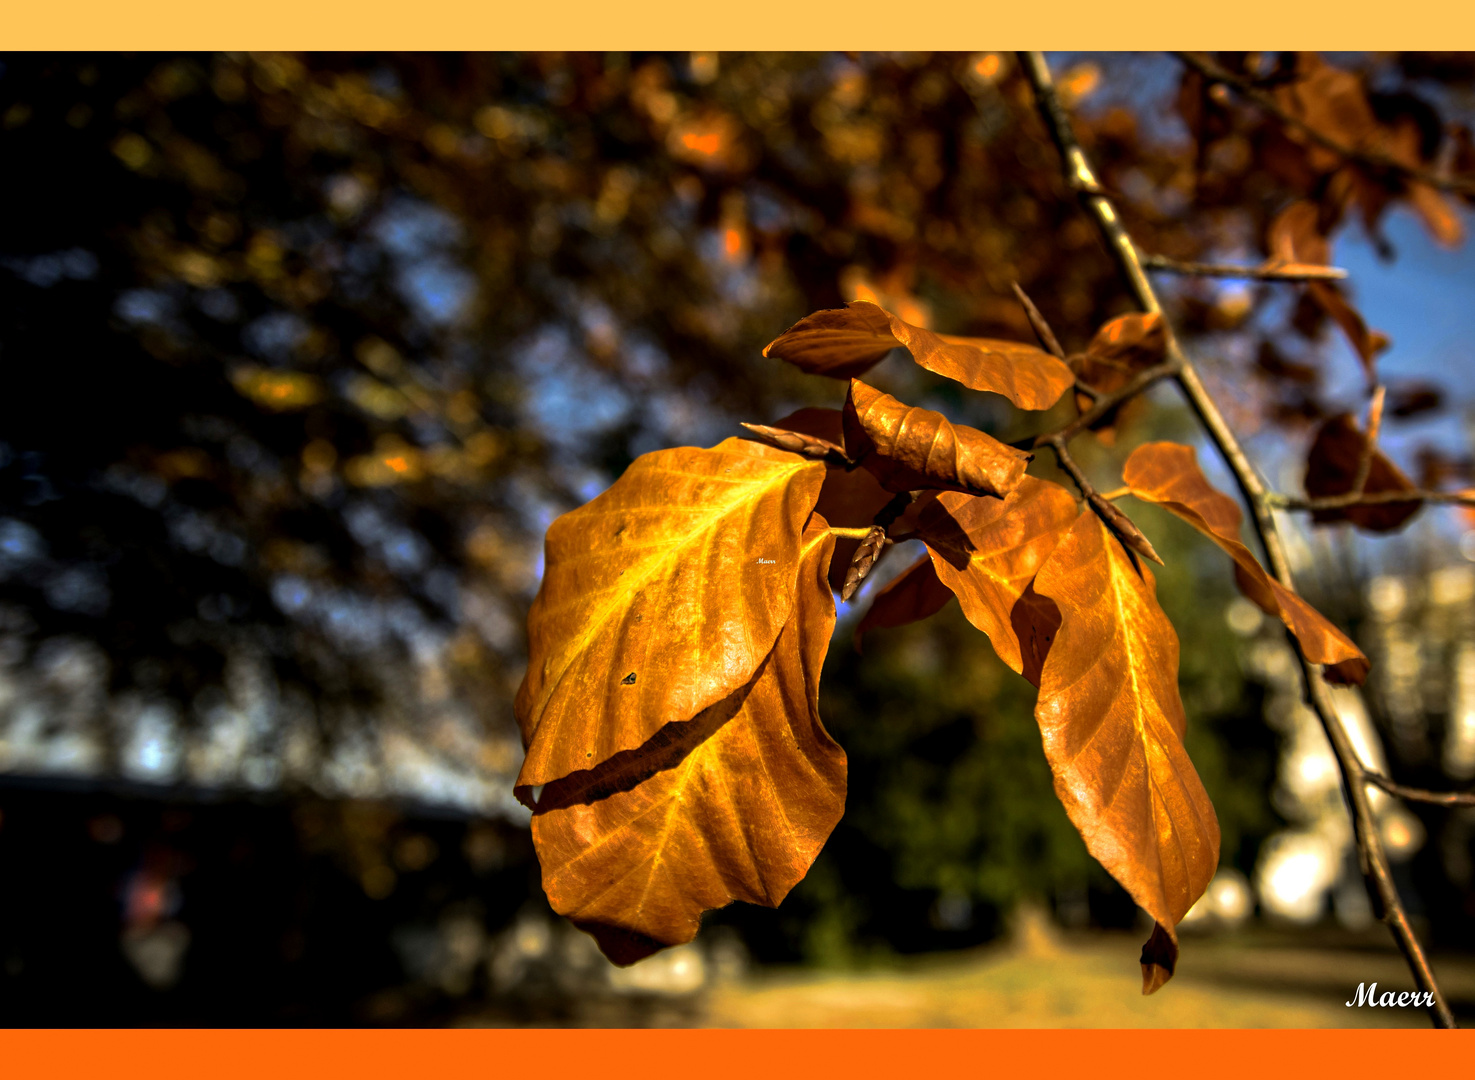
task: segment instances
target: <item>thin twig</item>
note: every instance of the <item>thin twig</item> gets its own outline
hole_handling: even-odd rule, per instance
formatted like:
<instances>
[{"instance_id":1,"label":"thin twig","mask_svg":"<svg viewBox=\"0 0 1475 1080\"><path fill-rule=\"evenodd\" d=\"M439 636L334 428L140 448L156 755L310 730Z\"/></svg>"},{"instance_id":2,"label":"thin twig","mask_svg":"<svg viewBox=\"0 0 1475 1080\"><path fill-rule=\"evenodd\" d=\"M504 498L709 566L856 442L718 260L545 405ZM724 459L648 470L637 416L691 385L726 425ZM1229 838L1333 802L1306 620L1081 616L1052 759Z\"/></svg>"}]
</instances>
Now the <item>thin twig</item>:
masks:
<instances>
[{"instance_id":1,"label":"thin twig","mask_svg":"<svg viewBox=\"0 0 1475 1080\"><path fill-rule=\"evenodd\" d=\"M1443 191L1469 195L1475 193L1475 179L1445 176L1432 170L1408 165L1381 152L1351 147L1328 135L1283 108L1274 96L1259 88L1250 80L1225 70L1206 57L1190 52L1174 52L1176 58L1211 82L1226 85L1282 123L1303 133L1312 141L1343 158L1371 168L1398 173Z\"/></svg>"},{"instance_id":2,"label":"thin twig","mask_svg":"<svg viewBox=\"0 0 1475 1080\"><path fill-rule=\"evenodd\" d=\"M1042 346L1050 353L1061 360L1065 359L1066 354L1048 322L1038 308L1024 291L1016 280L1012 285L1013 291L1023 307L1034 331Z\"/></svg>"},{"instance_id":3,"label":"thin twig","mask_svg":"<svg viewBox=\"0 0 1475 1080\"><path fill-rule=\"evenodd\" d=\"M1378 912L1405 956L1419 989L1432 995L1431 1019L1438 1028L1456 1026L1419 941L1414 934L1394 883L1366 788L1368 772L1358 756L1333 702L1329 688L1306 658L1293 634L1287 636L1299 660L1308 697L1335 751L1351 810L1360 864ZM1039 110L1063 159L1065 179L1095 222L1142 310L1161 313L1161 306L1119 215L1097 182L1054 89L1048 65L1040 52L1020 53L1021 65L1033 88ZM1175 380L1233 474L1251 512L1252 520L1272 572L1283 586L1294 591L1294 580L1263 483L1166 321L1167 362L1179 365Z\"/></svg>"},{"instance_id":4,"label":"thin twig","mask_svg":"<svg viewBox=\"0 0 1475 1080\"><path fill-rule=\"evenodd\" d=\"M1193 276L1291 282L1340 280L1349 277L1346 269L1298 264L1293 267L1282 268L1184 261L1158 255L1141 255L1143 268L1186 276Z\"/></svg>"},{"instance_id":5,"label":"thin twig","mask_svg":"<svg viewBox=\"0 0 1475 1080\"><path fill-rule=\"evenodd\" d=\"M1475 507L1475 492L1444 492L1419 489L1407 489L1358 494L1354 492L1316 498L1308 498L1267 491L1264 496L1268 505L1276 509L1315 512L1355 507L1422 502L1433 504Z\"/></svg>"},{"instance_id":6,"label":"thin twig","mask_svg":"<svg viewBox=\"0 0 1475 1080\"><path fill-rule=\"evenodd\" d=\"M1405 786L1375 772L1367 771L1364 778L1367 782L1403 799L1447 807L1462 806L1475 806L1475 792L1441 793Z\"/></svg>"},{"instance_id":7,"label":"thin twig","mask_svg":"<svg viewBox=\"0 0 1475 1080\"><path fill-rule=\"evenodd\" d=\"M1105 394L1092 390L1088 392L1096 399L1092 407L1058 430L1038 436L1034 441L1035 448L1052 445L1057 441L1064 443L1099 420L1112 410L1139 395L1161 380L1176 376L1181 370L1180 362L1170 359L1138 373L1118 390Z\"/></svg>"}]
</instances>

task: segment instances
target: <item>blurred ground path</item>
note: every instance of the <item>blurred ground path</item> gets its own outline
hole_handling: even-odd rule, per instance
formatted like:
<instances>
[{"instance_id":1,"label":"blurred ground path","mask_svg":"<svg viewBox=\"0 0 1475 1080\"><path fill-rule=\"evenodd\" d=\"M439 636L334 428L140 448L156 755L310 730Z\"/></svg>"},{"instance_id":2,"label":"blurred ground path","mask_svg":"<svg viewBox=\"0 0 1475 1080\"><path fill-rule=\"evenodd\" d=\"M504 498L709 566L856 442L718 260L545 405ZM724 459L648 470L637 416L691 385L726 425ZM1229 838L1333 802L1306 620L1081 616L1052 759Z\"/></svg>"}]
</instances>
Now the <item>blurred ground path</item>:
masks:
<instances>
[{"instance_id":1,"label":"blurred ground path","mask_svg":"<svg viewBox=\"0 0 1475 1080\"><path fill-rule=\"evenodd\" d=\"M1154 996L1141 996L1137 961L1141 941L1127 934L1058 939L1038 930L1024 933L1016 943L960 955L921 958L876 972L763 974L712 991L702 1023L711 1026L752 1027L1428 1027L1423 1009L1346 1007L1359 982L1379 982L1378 990L1412 990L1412 981L1399 955L1372 936L1292 944L1294 935L1251 933L1216 939L1186 939L1176 978ZM1445 991L1466 1027L1475 1022L1475 957L1441 957L1434 962Z\"/></svg>"}]
</instances>

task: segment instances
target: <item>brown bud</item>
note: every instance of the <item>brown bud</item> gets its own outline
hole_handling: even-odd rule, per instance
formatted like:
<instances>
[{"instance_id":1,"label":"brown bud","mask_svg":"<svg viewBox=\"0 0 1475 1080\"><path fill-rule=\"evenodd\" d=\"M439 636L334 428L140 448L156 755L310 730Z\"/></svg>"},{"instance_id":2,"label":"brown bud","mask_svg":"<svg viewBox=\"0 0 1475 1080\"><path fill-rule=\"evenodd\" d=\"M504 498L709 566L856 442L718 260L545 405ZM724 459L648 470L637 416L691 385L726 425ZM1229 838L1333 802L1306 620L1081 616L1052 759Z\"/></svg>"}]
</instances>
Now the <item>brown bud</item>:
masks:
<instances>
[{"instance_id":1,"label":"brown bud","mask_svg":"<svg viewBox=\"0 0 1475 1080\"><path fill-rule=\"evenodd\" d=\"M763 441L781 449L815 459L821 459L833 453L844 457L843 448L832 442L809 434L763 425L757 425L744 422L740 425L747 429Z\"/></svg>"},{"instance_id":2,"label":"brown bud","mask_svg":"<svg viewBox=\"0 0 1475 1080\"><path fill-rule=\"evenodd\" d=\"M886 530L879 526L873 526L857 547L847 571L841 594L841 599L848 602L871 569L883 549L886 539Z\"/></svg>"},{"instance_id":3,"label":"brown bud","mask_svg":"<svg viewBox=\"0 0 1475 1080\"><path fill-rule=\"evenodd\" d=\"M1098 493L1092 492L1087 498L1093 509L1129 549L1160 565L1164 565L1163 561L1142 532L1124 513Z\"/></svg>"}]
</instances>

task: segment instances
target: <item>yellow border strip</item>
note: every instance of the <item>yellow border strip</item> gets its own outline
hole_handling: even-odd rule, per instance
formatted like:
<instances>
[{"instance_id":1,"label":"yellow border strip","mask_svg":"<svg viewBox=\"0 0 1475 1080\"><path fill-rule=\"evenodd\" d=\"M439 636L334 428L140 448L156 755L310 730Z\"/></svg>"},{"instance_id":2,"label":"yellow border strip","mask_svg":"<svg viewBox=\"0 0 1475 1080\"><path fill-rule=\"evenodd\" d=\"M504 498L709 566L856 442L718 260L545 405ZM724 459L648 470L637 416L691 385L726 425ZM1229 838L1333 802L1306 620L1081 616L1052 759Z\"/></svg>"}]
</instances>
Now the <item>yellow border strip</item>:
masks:
<instances>
[{"instance_id":1,"label":"yellow border strip","mask_svg":"<svg viewBox=\"0 0 1475 1080\"><path fill-rule=\"evenodd\" d=\"M222 49L356 50L817 49L877 50L1078 49L1434 49L1475 48L1475 6L1463 0L1425 0L1392 6L1385 0L1237 0L1230 3L1186 3L1182 0L1055 0L1045 3L1016 0L843 0L730 0L721 4L684 0L559 0L553 3L501 0L259 0L244 4L215 4L192 0L65 0L59 3L12 3L0 27L0 50L177 50Z\"/></svg>"}]
</instances>

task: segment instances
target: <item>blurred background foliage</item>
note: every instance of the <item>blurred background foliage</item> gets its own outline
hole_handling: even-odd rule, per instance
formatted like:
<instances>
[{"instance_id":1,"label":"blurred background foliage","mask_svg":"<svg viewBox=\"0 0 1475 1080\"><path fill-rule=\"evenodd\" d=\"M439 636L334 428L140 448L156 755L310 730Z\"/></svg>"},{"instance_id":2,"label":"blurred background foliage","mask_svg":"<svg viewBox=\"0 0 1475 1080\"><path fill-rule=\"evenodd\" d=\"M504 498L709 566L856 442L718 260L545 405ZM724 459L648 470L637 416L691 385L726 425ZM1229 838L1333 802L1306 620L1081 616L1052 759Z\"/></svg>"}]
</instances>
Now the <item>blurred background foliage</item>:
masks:
<instances>
[{"instance_id":1,"label":"blurred background foliage","mask_svg":"<svg viewBox=\"0 0 1475 1080\"><path fill-rule=\"evenodd\" d=\"M762 345L807 312L862 297L944 332L1028 339L1030 328L1009 287L1018 280L1073 350L1130 301L1058 176L1058 163L1008 54L6 55L0 75L5 227L0 249L0 690L0 1002L13 1022L427 1023L489 1001L505 1020L574 1016L574 1000L603 1000L602 1022L637 1022L654 989L607 972L580 937L548 919L512 781L522 756L510 705L525 662L522 621L541 574L541 537L551 519L600 492L638 454L671 445L707 445L805 404L839 404L843 388L761 357ZM951 606L931 623L849 639L880 573L843 613L822 690L822 715L851 758L849 811L813 872L778 912L737 906L712 918L704 970L757 960L849 963L991 940L1026 903L1073 927L1134 925L1132 903L1087 856L1054 796L1026 689ZM1330 175L1276 125L1208 90L1167 57L1055 56L1084 140L1144 249L1178 258L1263 259L1269 222L1291 199L1324 196ZM1167 562L1159 589L1181 637L1190 749L1221 816L1225 865L1245 881L1306 801L1271 797L1298 729L1264 722L1276 687L1275 636L1239 607L1218 554L1160 513L1139 514ZM1165 293L1226 410L1274 468L1302 451L1318 419L1360 400L1357 360L1299 288L1172 278ZM1304 541L1302 567L1347 566L1312 580L1322 610L1371 633L1415 612L1422 578L1458 556L1459 523L1446 514L1374 558L1339 534ZM1421 161L1468 153L1475 65L1465 54L1337 57L1372 93L1380 123L1421 133ZM1471 945L1470 819L1421 809L1405 882L1441 945ZM1405 378L1410 460L1439 477L1469 472L1460 412L1473 388ZM873 376L881 387L1013 440L1049 422L947 385L894 355ZM1428 707L1401 707L1394 773L1437 779L1452 699L1430 692ZM1109 490L1126 451L1147 437L1192 437L1168 395L1082 459ZM1459 240L1459 210L1411 204L1439 241ZM1391 566L1409 569L1401 607L1366 608ZM1223 57L1273 85L1286 57ZM1362 233L1388 254L1380 210L1363 207Z\"/></svg>"}]
</instances>

